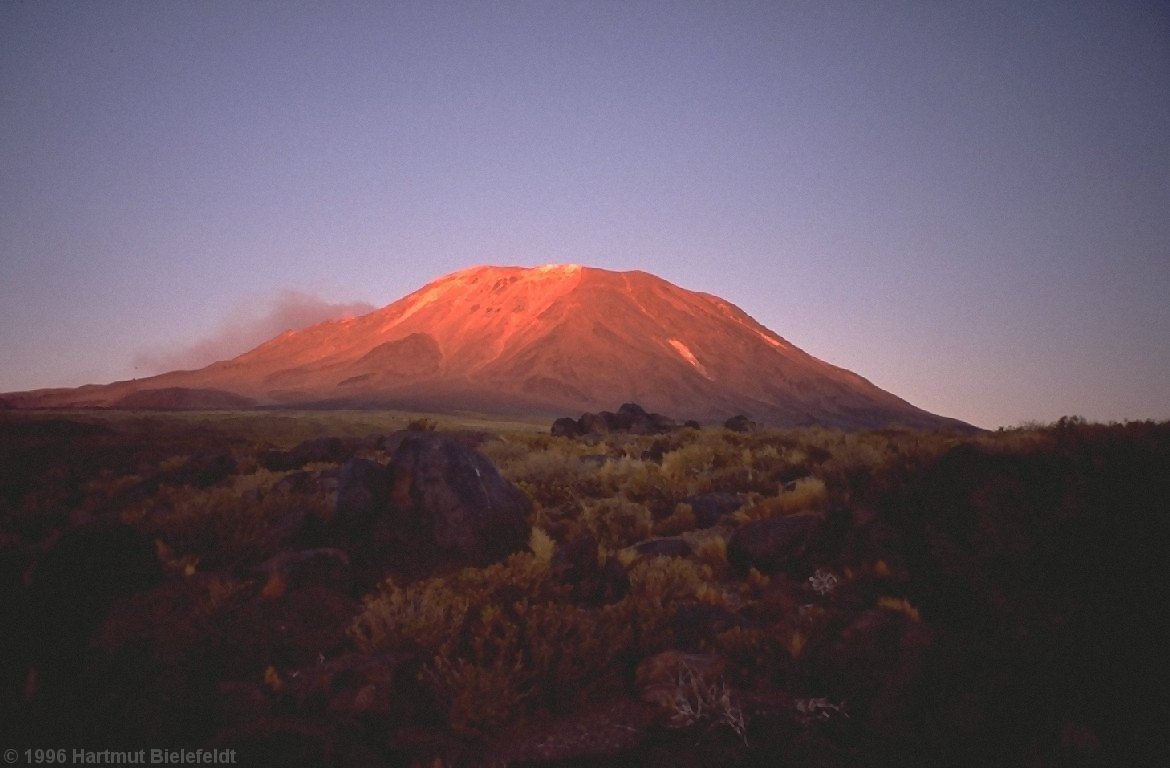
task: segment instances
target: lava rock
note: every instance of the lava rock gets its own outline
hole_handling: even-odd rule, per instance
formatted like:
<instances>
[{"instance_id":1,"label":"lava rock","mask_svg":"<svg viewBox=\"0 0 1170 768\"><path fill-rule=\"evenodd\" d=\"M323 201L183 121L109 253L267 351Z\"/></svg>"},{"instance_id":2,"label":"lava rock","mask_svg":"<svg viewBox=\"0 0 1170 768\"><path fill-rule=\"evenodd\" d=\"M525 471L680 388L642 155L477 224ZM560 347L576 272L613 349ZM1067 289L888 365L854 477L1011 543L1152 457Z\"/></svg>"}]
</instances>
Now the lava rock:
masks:
<instances>
[{"instance_id":1,"label":"lava rock","mask_svg":"<svg viewBox=\"0 0 1170 768\"><path fill-rule=\"evenodd\" d=\"M758 424L745 415L741 414L730 418L724 423L724 427L731 431L744 433L756 431L758 428Z\"/></svg>"},{"instance_id":2,"label":"lava rock","mask_svg":"<svg viewBox=\"0 0 1170 768\"><path fill-rule=\"evenodd\" d=\"M253 570L266 575L267 579L262 591L264 597L273 598L281 596L289 589L299 589L315 583L346 594L352 587L352 574L348 556L344 551L334 548L319 548L306 550L283 552L272 557Z\"/></svg>"},{"instance_id":3,"label":"lava rock","mask_svg":"<svg viewBox=\"0 0 1170 768\"><path fill-rule=\"evenodd\" d=\"M377 462L362 458L353 458L342 465L338 473L338 495L331 527L341 543L350 544L365 537L378 516L385 513L389 502L391 487L391 475L387 467Z\"/></svg>"},{"instance_id":4,"label":"lava rock","mask_svg":"<svg viewBox=\"0 0 1170 768\"><path fill-rule=\"evenodd\" d=\"M746 524L735 531L727 545L728 562L737 572L744 573L753 567L765 574L782 570L791 575L807 568L805 557L809 541L816 527L817 518L813 515L798 514L771 518Z\"/></svg>"},{"instance_id":5,"label":"lava rock","mask_svg":"<svg viewBox=\"0 0 1170 768\"><path fill-rule=\"evenodd\" d=\"M615 417L617 427L614 431L624 431L633 434L653 434L656 430L650 415L639 405L635 403L624 403L619 409Z\"/></svg>"},{"instance_id":6,"label":"lava rock","mask_svg":"<svg viewBox=\"0 0 1170 768\"><path fill-rule=\"evenodd\" d=\"M570 417L562 417L555 420L551 428L551 435L555 437L575 437L581 434L578 421Z\"/></svg>"},{"instance_id":7,"label":"lava rock","mask_svg":"<svg viewBox=\"0 0 1170 768\"><path fill-rule=\"evenodd\" d=\"M692 546L683 539L678 537L669 537L643 541L635 546L635 552L640 556L681 557L689 557L693 552Z\"/></svg>"},{"instance_id":8,"label":"lava rock","mask_svg":"<svg viewBox=\"0 0 1170 768\"><path fill-rule=\"evenodd\" d=\"M371 584L393 568L420 575L442 562L455 565L488 564L526 546L530 531L527 519L532 504L525 494L501 476L492 463L459 436L429 431L413 431L396 437L397 445L388 467L364 458L351 458L338 471L338 499L330 526L332 544L346 550L350 555L359 584Z\"/></svg>"},{"instance_id":9,"label":"lava rock","mask_svg":"<svg viewBox=\"0 0 1170 768\"><path fill-rule=\"evenodd\" d=\"M552 427L553 436L577 437L615 433L624 433L642 435L662 434L678 429L678 424L674 419L658 413L649 413L641 406L635 403L624 403L617 412L603 411L599 413L585 413L577 420L567 417L557 418Z\"/></svg>"},{"instance_id":10,"label":"lava rock","mask_svg":"<svg viewBox=\"0 0 1170 768\"><path fill-rule=\"evenodd\" d=\"M740 493L720 492L712 492L704 494L686 497L681 502L690 505L699 528L708 528L718 524L726 517L734 513L746 503L746 496Z\"/></svg>"},{"instance_id":11,"label":"lava rock","mask_svg":"<svg viewBox=\"0 0 1170 768\"><path fill-rule=\"evenodd\" d=\"M601 414L588 412L583 414L578 421L579 434L585 435L592 434L600 435L610 433L609 421Z\"/></svg>"},{"instance_id":12,"label":"lava rock","mask_svg":"<svg viewBox=\"0 0 1170 768\"><path fill-rule=\"evenodd\" d=\"M389 466L393 478L388 519L401 523L404 530L421 533L426 541L447 554L454 554L474 564L488 564L525 547L530 534L528 519L532 503L523 492L501 476L493 464L479 452L441 433L419 432L406 437L395 452Z\"/></svg>"}]
</instances>

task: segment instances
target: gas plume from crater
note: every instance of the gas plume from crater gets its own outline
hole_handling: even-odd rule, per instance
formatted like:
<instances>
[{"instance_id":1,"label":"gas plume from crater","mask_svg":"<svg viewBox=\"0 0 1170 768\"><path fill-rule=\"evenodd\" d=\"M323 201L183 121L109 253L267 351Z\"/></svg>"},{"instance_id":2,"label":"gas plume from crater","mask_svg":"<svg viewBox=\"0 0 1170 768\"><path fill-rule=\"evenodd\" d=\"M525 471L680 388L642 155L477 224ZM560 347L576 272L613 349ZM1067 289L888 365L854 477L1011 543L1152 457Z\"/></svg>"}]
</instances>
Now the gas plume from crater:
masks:
<instances>
[{"instance_id":1,"label":"gas plume from crater","mask_svg":"<svg viewBox=\"0 0 1170 768\"><path fill-rule=\"evenodd\" d=\"M299 329L324 321L363 315L375 309L373 305L364 302L332 303L304 292L288 289L266 302L251 302L234 307L207 337L176 349L172 346L142 350L133 359L135 368L151 374L199 368L234 357L287 330Z\"/></svg>"}]
</instances>

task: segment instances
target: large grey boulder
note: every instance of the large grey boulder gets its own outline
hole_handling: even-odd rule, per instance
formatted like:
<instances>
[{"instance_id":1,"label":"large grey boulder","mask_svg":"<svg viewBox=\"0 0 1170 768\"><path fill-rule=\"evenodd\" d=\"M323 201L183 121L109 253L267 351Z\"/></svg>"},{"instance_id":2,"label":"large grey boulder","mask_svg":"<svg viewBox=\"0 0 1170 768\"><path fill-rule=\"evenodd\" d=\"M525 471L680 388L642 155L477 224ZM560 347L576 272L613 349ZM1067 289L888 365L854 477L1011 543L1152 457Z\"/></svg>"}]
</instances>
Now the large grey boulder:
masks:
<instances>
[{"instance_id":1,"label":"large grey boulder","mask_svg":"<svg viewBox=\"0 0 1170 768\"><path fill-rule=\"evenodd\" d=\"M455 436L437 432L411 432L401 440L387 466L366 459L354 458L341 467L338 476L338 499L332 525L336 544L350 553L362 581L377 577L379 571L398 569L413 573L424 572L437 563L481 565L496 561L526 546L530 533L528 518L532 504L526 495L502 476L487 458Z\"/></svg>"},{"instance_id":2,"label":"large grey boulder","mask_svg":"<svg viewBox=\"0 0 1170 768\"><path fill-rule=\"evenodd\" d=\"M581 434L577 420L570 417L562 417L555 420L550 431L552 436L557 437L575 437Z\"/></svg>"},{"instance_id":3,"label":"large grey boulder","mask_svg":"<svg viewBox=\"0 0 1170 768\"><path fill-rule=\"evenodd\" d=\"M444 552L459 555L476 564L485 564L499 559L526 546L531 531L527 520L532 502L522 491L501 476L493 464L479 452L441 433L421 432L406 437L394 453L389 466L393 480L390 501L392 516L418 530Z\"/></svg>"},{"instance_id":4,"label":"large grey boulder","mask_svg":"<svg viewBox=\"0 0 1170 768\"><path fill-rule=\"evenodd\" d=\"M334 530L344 539L357 540L367 536L378 517L385 514L390 495L392 477L387 467L370 459L354 457L339 468L336 509L332 522Z\"/></svg>"}]
</instances>

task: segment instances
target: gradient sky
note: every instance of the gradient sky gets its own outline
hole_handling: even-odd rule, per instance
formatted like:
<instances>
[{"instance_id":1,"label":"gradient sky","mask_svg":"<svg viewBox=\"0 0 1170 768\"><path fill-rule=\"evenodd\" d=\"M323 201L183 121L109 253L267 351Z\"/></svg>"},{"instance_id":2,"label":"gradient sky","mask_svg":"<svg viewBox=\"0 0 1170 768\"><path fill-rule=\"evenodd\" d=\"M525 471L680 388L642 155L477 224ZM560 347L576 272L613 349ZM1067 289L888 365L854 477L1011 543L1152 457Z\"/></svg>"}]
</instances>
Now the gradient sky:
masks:
<instances>
[{"instance_id":1,"label":"gradient sky","mask_svg":"<svg viewBox=\"0 0 1170 768\"><path fill-rule=\"evenodd\" d=\"M0 391L112 381L239 352L288 325L389 303L441 275L475 264L573 263L653 272L685 288L717 293L816 357L850 369L923 408L990 428L1075 413L1096 420L1170 419L1170 7L1164 2L603 2L5 2L0 19Z\"/></svg>"}]
</instances>

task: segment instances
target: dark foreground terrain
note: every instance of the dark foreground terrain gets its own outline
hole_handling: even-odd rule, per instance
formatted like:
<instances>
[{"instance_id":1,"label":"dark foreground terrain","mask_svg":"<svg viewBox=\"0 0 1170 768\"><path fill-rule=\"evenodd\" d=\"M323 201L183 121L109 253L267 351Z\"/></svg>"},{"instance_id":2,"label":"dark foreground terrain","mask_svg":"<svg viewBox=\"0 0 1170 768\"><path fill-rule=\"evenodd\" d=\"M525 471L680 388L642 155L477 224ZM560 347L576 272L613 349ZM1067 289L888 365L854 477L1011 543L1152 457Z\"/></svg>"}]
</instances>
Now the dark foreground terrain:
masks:
<instances>
[{"instance_id":1,"label":"dark foreground terrain","mask_svg":"<svg viewBox=\"0 0 1170 768\"><path fill-rule=\"evenodd\" d=\"M394 416L309 415L6 413L0 420L0 748L236 749L239 765L424 766L665 766L1170 765L1170 664L1166 662L1167 554L1170 550L1170 424L1091 425L1076 421L970 437L907 432L767 431L742 421L728 427L680 428L630 410L559 423L556 436L513 426L487 431Z\"/></svg>"}]
</instances>

